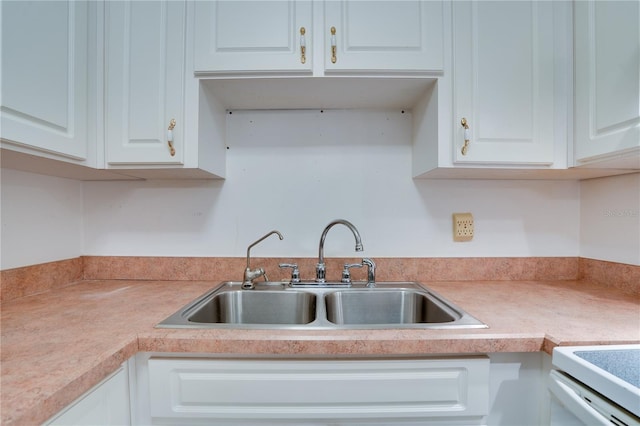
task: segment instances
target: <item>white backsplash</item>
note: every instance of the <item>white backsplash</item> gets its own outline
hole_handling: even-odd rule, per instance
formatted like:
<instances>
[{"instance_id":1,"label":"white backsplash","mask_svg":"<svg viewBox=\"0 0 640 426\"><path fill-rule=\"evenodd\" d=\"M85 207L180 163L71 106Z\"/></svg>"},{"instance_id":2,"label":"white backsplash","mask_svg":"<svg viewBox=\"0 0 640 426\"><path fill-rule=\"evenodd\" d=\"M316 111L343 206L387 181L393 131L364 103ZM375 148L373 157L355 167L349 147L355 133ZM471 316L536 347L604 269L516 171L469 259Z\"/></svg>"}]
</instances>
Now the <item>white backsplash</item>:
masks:
<instances>
[{"instance_id":1,"label":"white backsplash","mask_svg":"<svg viewBox=\"0 0 640 426\"><path fill-rule=\"evenodd\" d=\"M228 119L227 180L208 181L82 182L2 169L2 269L86 255L158 256L245 256L247 245L274 228L280 230L286 239L269 238L252 250L252 256L316 257L321 230L334 218L344 218L354 223L361 233L367 257L399 257L584 256L638 265L638 212L639 175L583 181L419 180L411 179L410 113L382 111L372 112L355 111L235 112ZM326 257L355 255L353 238L345 227L334 227L328 235L325 250ZM475 217L475 236L472 242L455 243L452 238L452 213L470 211ZM607 209L633 212L628 217L608 216L603 213Z\"/></svg>"},{"instance_id":2,"label":"white backsplash","mask_svg":"<svg viewBox=\"0 0 640 426\"><path fill-rule=\"evenodd\" d=\"M3 168L1 172L1 193L0 216L1 223L0 240L0 270L78 257L82 255L83 237L83 191L82 182L73 180L35 174Z\"/></svg>"},{"instance_id":3,"label":"white backsplash","mask_svg":"<svg viewBox=\"0 0 640 426\"><path fill-rule=\"evenodd\" d=\"M252 250L253 256L316 256L321 231L334 218L344 218L354 223L362 235L366 256L442 256L578 256L579 233L579 183L567 181L510 181L414 180L411 176L411 114L399 111L234 111L228 118L227 180L223 181L191 182L85 182L85 253L92 255L239 256L244 256L248 245L272 229L281 230L285 240L268 239ZM474 213L476 234L472 242L453 243L451 213L467 211ZM346 228L336 227L327 235L326 256L349 256L354 254L353 238Z\"/></svg>"},{"instance_id":4,"label":"white backsplash","mask_svg":"<svg viewBox=\"0 0 640 426\"><path fill-rule=\"evenodd\" d=\"M586 180L581 183L581 207L580 256L590 258L615 261L629 264L640 265L640 173L598 179Z\"/></svg>"}]
</instances>

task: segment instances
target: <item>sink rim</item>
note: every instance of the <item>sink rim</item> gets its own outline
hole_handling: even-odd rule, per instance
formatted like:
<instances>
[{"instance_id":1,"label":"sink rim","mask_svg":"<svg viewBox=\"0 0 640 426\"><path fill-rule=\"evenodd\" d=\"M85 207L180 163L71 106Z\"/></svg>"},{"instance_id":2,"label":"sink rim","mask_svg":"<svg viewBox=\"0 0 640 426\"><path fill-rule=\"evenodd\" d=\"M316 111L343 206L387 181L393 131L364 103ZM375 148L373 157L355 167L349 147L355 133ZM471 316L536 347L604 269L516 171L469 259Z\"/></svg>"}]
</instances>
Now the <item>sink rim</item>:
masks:
<instances>
[{"instance_id":1,"label":"sink rim","mask_svg":"<svg viewBox=\"0 0 640 426\"><path fill-rule=\"evenodd\" d=\"M297 285L291 286L288 281L274 282L260 282L255 284L255 288L250 290L242 290L242 282L232 281L224 281L204 293L182 307L174 313L157 324L154 328L183 329L209 329L282 330L301 330L305 331L316 330L383 330L406 329L429 330L481 329L488 328L486 324L468 313L463 309L430 289L422 283L414 282L378 282L375 287L368 287L366 282L354 282L348 287L340 283L334 287L331 282L324 285L308 283L304 285ZM393 291L408 290L424 294L455 312L460 314L460 318L452 322L440 323L367 324L338 324L330 322L327 317L325 297L329 294L342 291L349 292L361 291L372 292ZM304 324L227 323L196 323L187 321L187 316L191 314L200 306L220 293L241 291L258 293L265 291L313 293L316 297L316 317L312 322Z\"/></svg>"}]
</instances>

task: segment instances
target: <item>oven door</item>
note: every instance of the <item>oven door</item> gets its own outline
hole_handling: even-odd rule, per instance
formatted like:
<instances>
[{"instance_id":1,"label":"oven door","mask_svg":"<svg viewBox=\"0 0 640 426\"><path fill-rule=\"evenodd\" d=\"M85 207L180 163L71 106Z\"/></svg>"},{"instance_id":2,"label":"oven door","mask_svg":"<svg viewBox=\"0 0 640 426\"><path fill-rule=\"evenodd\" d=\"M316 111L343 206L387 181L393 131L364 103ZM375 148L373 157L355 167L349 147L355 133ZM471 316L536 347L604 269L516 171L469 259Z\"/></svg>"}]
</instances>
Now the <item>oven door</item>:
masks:
<instances>
[{"instance_id":1,"label":"oven door","mask_svg":"<svg viewBox=\"0 0 640 426\"><path fill-rule=\"evenodd\" d=\"M551 411L551 425L606 425L633 426L640 425L640 419L610 401L596 392L581 383L576 381L569 376L559 371L551 370L548 386L553 397Z\"/></svg>"}]
</instances>

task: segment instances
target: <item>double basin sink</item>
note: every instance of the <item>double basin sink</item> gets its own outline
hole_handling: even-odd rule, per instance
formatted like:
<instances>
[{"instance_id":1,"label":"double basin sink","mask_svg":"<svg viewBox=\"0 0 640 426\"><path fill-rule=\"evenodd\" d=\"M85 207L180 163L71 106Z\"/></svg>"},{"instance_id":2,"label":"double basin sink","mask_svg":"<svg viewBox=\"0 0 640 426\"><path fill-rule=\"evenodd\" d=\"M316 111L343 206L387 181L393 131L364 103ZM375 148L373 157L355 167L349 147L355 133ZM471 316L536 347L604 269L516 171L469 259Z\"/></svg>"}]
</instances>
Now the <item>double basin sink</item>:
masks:
<instances>
[{"instance_id":1,"label":"double basin sink","mask_svg":"<svg viewBox=\"0 0 640 426\"><path fill-rule=\"evenodd\" d=\"M487 328L483 323L421 284L412 282L378 283L372 288L356 283L347 287L313 284L291 287L289 283L277 282L256 283L254 290L243 290L240 282L225 282L190 303L157 325L161 328L204 328L283 329L361 329L424 328L438 329L459 328Z\"/></svg>"}]
</instances>

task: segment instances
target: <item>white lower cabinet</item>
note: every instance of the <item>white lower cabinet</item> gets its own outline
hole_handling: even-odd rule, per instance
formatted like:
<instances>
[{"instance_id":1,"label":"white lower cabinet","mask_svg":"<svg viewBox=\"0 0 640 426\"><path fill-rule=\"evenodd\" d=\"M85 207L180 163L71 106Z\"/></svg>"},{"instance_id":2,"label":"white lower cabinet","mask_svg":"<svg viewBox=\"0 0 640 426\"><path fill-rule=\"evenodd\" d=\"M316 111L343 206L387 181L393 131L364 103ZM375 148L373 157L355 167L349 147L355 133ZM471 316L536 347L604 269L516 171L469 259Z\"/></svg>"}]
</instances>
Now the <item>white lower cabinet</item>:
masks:
<instances>
[{"instance_id":1,"label":"white lower cabinet","mask_svg":"<svg viewBox=\"0 0 640 426\"><path fill-rule=\"evenodd\" d=\"M483 424L489 409L489 358L481 356L458 358L401 359L391 360L243 360L166 358L152 357L148 360L149 412L152 424L200 424L204 421L210 424L323 424L422 424L433 422L440 424Z\"/></svg>"},{"instance_id":2,"label":"white lower cabinet","mask_svg":"<svg viewBox=\"0 0 640 426\"><path fill-rule=\"evenodd\" d=\"M450 425L531 426L550 425L550 396L546 386L552 358L543 352L526 353L497 353L450 357L379 359L222 359L210 354L192 354L140 353L126 362L115 372L44 424L50 425L259 425Z\"/></svg>"},{"instance_id":3,"label":"white lower cabinet","mask_svg":"<svg viewBox=\"0 0 640 426\"><path fill-rule=\"evenodd\" d=\"M105 425L131 425L128 367L126 361L119 369L75 401L54 417L44 424L48 425Z\"/></svg>"},{"instance_id":4,"label":"white lower cabinet","mask_svg":"<svg viewBox=\"0 0 640 426\"><path fill-rule=\"evenodd\" d=\"M551 356L542 352L532 352L528 353L489 353L490 363L490 377L489 382L490 404L489 414L486 420L487 426L538 426L549 425L550 396L547 386L548 375L551 369Z\"/></svg>"}]
</instances>

